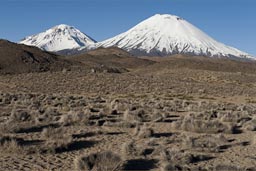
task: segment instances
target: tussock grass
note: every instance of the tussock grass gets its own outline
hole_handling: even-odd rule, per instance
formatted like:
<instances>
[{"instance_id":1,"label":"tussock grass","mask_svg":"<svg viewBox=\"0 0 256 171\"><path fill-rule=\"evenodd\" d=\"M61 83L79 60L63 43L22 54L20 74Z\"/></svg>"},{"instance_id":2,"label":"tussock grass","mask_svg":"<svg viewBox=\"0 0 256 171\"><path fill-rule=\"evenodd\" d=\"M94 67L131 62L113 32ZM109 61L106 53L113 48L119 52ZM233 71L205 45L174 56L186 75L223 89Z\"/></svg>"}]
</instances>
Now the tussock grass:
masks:
<instances>
[{"instance_id":1,"label":"tussock grass","mask_svg":"<svg viewBox=\"0 0 256 171\"><path fill-rule=\"evenodd\" d=\"M204 120L196 118L194 115L187 115L180 120L173 123L172 122L172 127L177 130L181 130L190 132L203 133L215 134L218 133L234 133L235 129L235 125L231 123L224 123L217 119L209 120Z\"/></svg>"},{"instance_id":2,"label":"tussock grass","mask_svg":"<svg viewBox=\"0 0 256 171\"><path fill-rule=\"evenodd\" d=\"M91 170L100 171L116 171L120 170L121 164L122 164L122 160L120 156L114 153L109 151L104 151L106 152L96 153L92 153L88 155L84 155L77 157L74 161L75 165L75 169L78 171L93 171Z\"/></svg>"},{"instance_id":3,"label":"tussock grass","mask_svg":"<svg viewBox=\"0 0 256 171\"><path fill-rule=\"evenodd\" d=\"M218 135L207 135L199 136L195 137L187 136L183 138L183 142L182 143L184 148L187 149L191 149L200 151L211 152L218 152L220 151L222 146L226 145L228 142L228 140L223 136L225 135L220 134Z\"/></svg>"},{"instance_id":4,"label":"tussock grass","mask_svg":"<svg viewBox=\"0 0 256 171\"><path fill-rule=\"evenodd\" d=\"M64 127L57 128L50 127L48 128L43 129L42 134L41 132L41 137L45 140L44 147L47 151L55 153L57 151L55 150L63 149L67 149L70 144L71 144L73 140L71 135L68 134L68 131L67 133Z\"/></svg>"}]
</instances>

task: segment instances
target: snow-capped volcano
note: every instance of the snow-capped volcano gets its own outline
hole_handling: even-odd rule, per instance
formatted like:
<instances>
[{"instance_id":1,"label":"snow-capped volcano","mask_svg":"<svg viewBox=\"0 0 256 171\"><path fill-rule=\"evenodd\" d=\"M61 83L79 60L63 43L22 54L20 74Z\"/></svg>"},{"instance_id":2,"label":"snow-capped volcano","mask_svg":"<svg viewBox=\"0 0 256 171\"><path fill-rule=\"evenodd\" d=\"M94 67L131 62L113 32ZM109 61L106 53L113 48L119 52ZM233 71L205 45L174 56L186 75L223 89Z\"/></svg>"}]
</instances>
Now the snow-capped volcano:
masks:
<instances>
[{"instance_id":1,"label":"snow-capped volcano","mask_svg":"<svg viewBox=\"0 0 256 171\"><path fill-rule=\"evenodd\" d=\"M157 14L143 21L137 25L126 32L125 32L107 40L97 43L95 47L107 47L116 46L136 55L146 55L151 56L155 55L160 56L164 56L174 54L181 54L200 55L214 57L228 57L251 58L255 58L250 55L239 50L223 44L218 42L182 18L174 15L164 14L163 15Z\"/></svg>"},{"instance_id":2,"label":"snow-capped volcano","mask_svg":"<svg viewBox=\"0 0 256 171\"><path fill-rule=\"evenodd\" d=\"M95 40L94 40L74 27L63 24L62 24L51 28L47 30L46 31L35 35L29 36L25 38L21 41L18 43L34 46L36 46L44 50L49 51L58 51L66 49L71 49L83 47L90 45L95 43Z\"/></svg>"}]
</instances>

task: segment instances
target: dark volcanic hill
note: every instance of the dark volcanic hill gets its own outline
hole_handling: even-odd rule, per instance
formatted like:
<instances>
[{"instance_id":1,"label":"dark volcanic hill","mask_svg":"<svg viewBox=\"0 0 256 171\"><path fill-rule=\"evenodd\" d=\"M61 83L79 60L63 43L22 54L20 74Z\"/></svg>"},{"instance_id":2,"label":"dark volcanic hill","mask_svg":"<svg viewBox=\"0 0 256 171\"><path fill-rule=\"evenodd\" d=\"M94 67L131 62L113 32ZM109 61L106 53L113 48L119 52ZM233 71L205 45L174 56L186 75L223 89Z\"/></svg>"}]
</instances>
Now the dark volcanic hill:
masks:
<instances>
[{"instance_id":1,"label":"dark volcanic hill","mask_svg":"<svg viewBox=\"0 0 256 171\"><path fill-rule=\"evenodd\" d=\"M156 62L151 60L145 59L137 58L133 56L127 52L119 48L115 47L110 47L112 48L100 48L90 51L86 53L72 56L70 56L67 58L78 62L80 62L87 66L92 66L104 68L114 68L125 69L129 70L139 68L150 65L156 63Z\"/></svg>"},{"instance_id":2,"label":"dark volcanic hill","mask_svg":"<svg viewBox=\"0 0 256 171\"><path fill-rule=\"evenodd\" d=\"M246 73L255 74L256 72L256 62L254 61L245 61L233 60L226 58L211 58L200 56L177 55L173 55L165 58L157 57L140 57L144 59L149 59L158 62L154 65L150 66L143 69L143 72L150 73L154 73L171 70L176 69L190 69L195 70L214 71L219 72L242 73Z\"/></svg>"},{"instance_id":3,"label":"dark volcanic hill","mask_svg":"<svg viewBox=\"0 0 256 171\"><path fill-rule=\"evenodd\" d=\"M69 68L71 66L72 62L62 59L57 55L55 54L43 51L36 47L29 46L13 43L6 40L4 40L0 39L0 74L14 74L21 73L34 72L55 71L61 70L65 68Z\"/></svg>"}]
</instances>

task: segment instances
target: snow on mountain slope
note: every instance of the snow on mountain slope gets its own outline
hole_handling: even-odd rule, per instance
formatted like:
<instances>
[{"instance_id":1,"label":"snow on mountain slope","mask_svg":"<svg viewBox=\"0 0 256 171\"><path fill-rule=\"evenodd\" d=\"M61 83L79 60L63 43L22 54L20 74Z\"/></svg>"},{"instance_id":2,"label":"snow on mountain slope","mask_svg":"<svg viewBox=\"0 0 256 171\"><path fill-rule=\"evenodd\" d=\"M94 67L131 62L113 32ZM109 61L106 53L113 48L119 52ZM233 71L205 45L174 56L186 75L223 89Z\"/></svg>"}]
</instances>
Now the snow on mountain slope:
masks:
<instances>
[{"instance_id":1,"label":"snow on mountain slope","mask_svg":"<svg viewBox=\"0 0 256 171\"><path fill-rule=\"evenodd\" d=\"M19 43L27 45L36 46L44 50L49 51L58 51L66 49L71 49L83 47L90 45L95 43L95 40L94 40L80 31L74 27L62 24L57 26L56 26L49 29L44 32L34 35L26 37L26 38L19 42Z\"/></svg>"},{"instance_id":2,"label":"snow on mountain slope","mask_svg":"<svg viewBox=\"0 0 256 171\"><path fill-rule=\"evenodd\" d=\"M213 57L231 57L248 58L255 59L252 56L237 49L230 47L218 42L191 24L185 20L177 16L173 15L165 14L161 15L157 14L140 23L126 32L125 32L107 40L103 41L91 46L100 47L107 47L116 46L136 55L146 55L151 56L155 55L160 56L164 56L172 54L180 54L201 55Z\"/></svg>"}]
</instances>

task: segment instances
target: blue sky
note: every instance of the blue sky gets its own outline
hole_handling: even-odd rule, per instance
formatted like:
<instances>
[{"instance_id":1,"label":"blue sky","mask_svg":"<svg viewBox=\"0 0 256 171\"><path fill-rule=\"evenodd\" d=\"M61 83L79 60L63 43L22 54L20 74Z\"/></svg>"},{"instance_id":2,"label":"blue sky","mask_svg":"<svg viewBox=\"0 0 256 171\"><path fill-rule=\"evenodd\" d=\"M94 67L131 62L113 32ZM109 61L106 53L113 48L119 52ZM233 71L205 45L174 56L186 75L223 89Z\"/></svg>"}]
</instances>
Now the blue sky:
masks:
<instances>
[{"instance_id":1,"label":"blue sky","mask_svg":"<svg viewBox=\"0 0 256 171\"><path fill-rule=\"evenodd\" d=\"M66 24L74 26L98 41L114 36L127 30L143 20L157 13L163 14L166 13L177 15L187 20L217 40L226 44L230 45L254 55L256 55L256 0L0 0L0 38L8 39L12 41L17 41L26 36L38 33L58 24Z\"/></svg>"}]
</instances>

